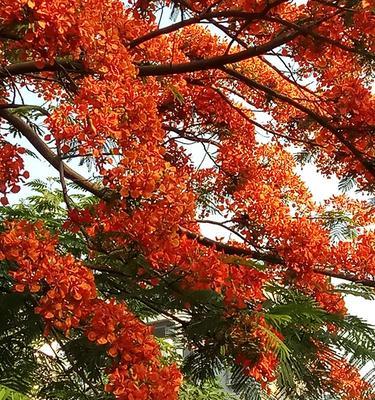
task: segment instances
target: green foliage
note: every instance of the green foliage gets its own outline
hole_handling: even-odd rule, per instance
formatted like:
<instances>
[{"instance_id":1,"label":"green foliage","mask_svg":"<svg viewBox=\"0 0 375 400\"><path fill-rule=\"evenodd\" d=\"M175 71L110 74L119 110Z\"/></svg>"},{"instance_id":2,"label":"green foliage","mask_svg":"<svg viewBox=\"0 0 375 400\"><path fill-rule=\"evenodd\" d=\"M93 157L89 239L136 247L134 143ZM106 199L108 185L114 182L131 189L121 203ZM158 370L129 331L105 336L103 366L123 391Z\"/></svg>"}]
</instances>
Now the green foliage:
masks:
<instances>
[{"instance_id":1,"label":"green foliage","mask_svg":"<svg viewBox=\"0 0 375 400\"><path fill-rule=\"evenodd\" d=\"M33 222L42 221L47 229L58 236L60 245L59 250L63 252L69 252L78 257L82 257L87 252L87 248L81 235L73 233L64 229L62 225L66 221L67 215L62 190L56 188L56 179L51 179L44 181L37 179L25 184L34 192L27 199L18 204L7 206L0 206L0 229L2 222L17 219L24 219ZM75 193L70 196L77 208L81 208L89 206L95 203L96 199L92 196L83 195L82 193Z\"/></svg>"},{"instance_id":2,"label":"green foliage","mask_svg":"<svg viewBox=\"0 0 375 400\"><path fill-rule=\"evenodd\" d=\"M346 283L338 285L331 291L333 292L340 293L344 295L350 295L360 297L367 300L375 300L375 290L374 288L359 284L349 283L350 284Z\"/></svg>"},{"instance_id":3,"label":"green foliage","mask_svg":"<svg viewBox=\"0 0 375 400\"><path fill-rule=\"evenodd\" d=\"M183 95L179 92L177 87L171 84L169 84L168 87L172 94L175 100L181 105L185 104L184 103L184 99Z\"/></svg>"},{"instance_id":4,"label":"green foliage","mask_svg":"<svg viewBox=\"0 0 375 400\"><path fill-rule=\"evenodd\" d=\"M335 400L340 398L335 391L327 382L322 386L321 381L328 374L327 364L320 362L317 356L318 351L326 357L334 360L343 357L347 359L351 365L361 369L370 364L374 366L375 356L375 344L374 327L357 317L332 314L321 309L314 300L299 292L277 285L269 285L267 289L267 300L261 313L255 313L263 318L283 335L283 341L270 330L265 329L268 339L268 346L276 350L279 359L278 374L274 392L268 396L262 391L259 385L252 378L245 375L240 367L234 365L232 361L217 343L198 347L185 358L183 366L184 373L197 384L210 380L226 371L230 371L227 385L232 390L242 399L251 400L269 399L274 400ZM364 376L369 383L375 382L375 367ZM334 326L335 330L330 331L327 326ZM366 289L364 295L369 295Z\"/></svg>"},{"instance_id":5,"label":"green foliage","mask_svg":"<svg viewBox=\"0 0 375 400\"><path fill-rule=\"evenodd\" d=\"M348 215L344 212L340 211L328 211L321 216L323 223L326 228L330 233L330 237L333 242L350 239L354 239L358 235L357 228L352 219L350 215Z\"/></svg>"},{"instance_id":6,"label":"green foliage","mask_svg":"<svg viewBox=\"0 0 375 400\"><path fill-rule=\"evenodd\" d=\"M345 193L355 188L356 182L355 177L349 174L345 176L339 181L339 182L338 186L339 190Z\"/></svg>"},{"instance_id":7,"label":"green foliage","mask_svg":"<svg viewBox=\"0 0 375 400\"><path fill-rule=\"evenodd\" d=\"M37 346L38 339L42 331L40 320L34 313L30 296L8 293L0 295L0 313L1 317L0 332L0 384L21 393L30 393L32 387L38 376L36 364L37 358L33 345ZM30 347L33 347L31 352Z\"/></svg>"},{"instance_id":8,"label":"green foliage","mask_svg":"<svg viewBox=\"0 0 375 400\"><path fill-rule=\"evenodd\" d=\"M197 185L193 188L197 196L197 203L198 207L202 210L202 216L206 212L210 213L210 215L214 215L221 214L217 207L218 202L217 200L217 196L214 190L212 190L215 183L207 179L203 184Z\"/></svg>"},{"instance_id":9,"label":"green foliage","mask_svg":"<svg viewBox=\"0 0 375 400\"><path fill-rule=\"evenodd\" d=\"M296 162L300 164L302 166L304 166L308 164L313 162L315 156L313 152L305 150L302 150L294 154L294 158Z\"/></svg>"},{"instance_id":10,"label":"green foliage","mask_svg":"<svg viewBox=\"0 0 375 400\"><path fill-rule=\"evenodd\" d=\"M181 389L179 397L180 400L236 400L239 398L229 393L222 387L218 381L207 381L200 386L198 386L191 382L185 381Z\"/></svg>"},{"instance_id":11,"label":"green foliage","mask_svg":"<svg viewBox=\"0 0 375 400\"><path fill-rule=\"evenodd\" d=\"M265 393L262 393L261 389L260 384L256 382L253 378L248 376L243 372L242 368L237 366L233 366L230 372L228 386L233 392L237 394L240 399L249 400L261 400L269 398Z\"/></svg>"},{"instance_id":12,"label":"green foliage","mask_svg":"<svg viewBox=\"0 0 375 400\"><path fill-rule=\"evenodd\" d=\"M201 359L198 353L190 353L185 359L182 355L183 349L183 344L178 342L176 337L172 344L164 339L158 339L159 344L164 358L167 363L175 362L180 365L182 364L185 369L189 371L189 376L185 378L179 395L179 400L239 400L239 398L233 394L229 393L228 387L225 387L225 376L221 375L222 365L214 366L209 366L208 371L212 371L213 368L217 373L202 377L202 362L208 362L205 360ZM195 376L193 371L196 366L197 368L196 373L199 375Z\"/></svg>"},{"instance_id":13,"label":"green foliage","mask_svg":"<svg viewBox=\"0 0 375 400\"><path fill-rule=\"evenodd\" d=\"M225 358L220 352L215 345L201 347L199 350L190 352L185 358L182 366L182 370L187 377L192 380L195 384L199 385L203 383L214 379L225 371L226 366L225 362Z\"/></svg>"},{"instance_id":14,"label":"green foliage","mask_svg":"<svg viewBox=\"0 0 375 400\"><path fill-rule=\"evenodd\" d=\"M318 349L322 354L326 348L326 357L345 358L353 365L360 369L368 363L374 364L375 358L375 344L374 327L357 317L332 314L320 309L312 299L301 293L275 285L268 288L269 300L265 307L264 316L267 322L279 330L284 337L283 343L289 350L289 356L280 358L279 371L279 377L277 381L277 399L305 399L318 400L326 398L333 400L339 398L334 390L330 391L329 386L320 384L320 376L317 372L317 354ZM326 367L322 362L318 369L323 377ZM335 326L335 330L331 331L326 327L330 325ZM373 379L372 375L367 377L368 380Z\"/></svg>"},{"instance_id":15,"label":"green foliage","mask_svg":"<svg viewBox=\"0 0 375 400\"><path fill-rule=\"evenodd\" d=\"M0 386L0 400L28 400L29 398L21 393L20 393L5 386L1 385Z\"/></svg>"}]
</instances>

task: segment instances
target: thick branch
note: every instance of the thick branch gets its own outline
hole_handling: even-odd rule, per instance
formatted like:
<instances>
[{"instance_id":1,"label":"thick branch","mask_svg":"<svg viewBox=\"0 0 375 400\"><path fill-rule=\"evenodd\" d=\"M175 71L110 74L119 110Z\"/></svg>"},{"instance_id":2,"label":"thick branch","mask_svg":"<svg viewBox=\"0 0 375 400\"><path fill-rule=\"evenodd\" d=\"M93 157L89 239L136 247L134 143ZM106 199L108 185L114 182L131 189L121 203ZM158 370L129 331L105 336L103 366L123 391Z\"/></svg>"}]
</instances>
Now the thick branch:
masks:
<instances>
[{"instance_id":1,"label":"thick branch","mask_svg":"<svg viewBox=\"0 0 375 400\"><path fill-rule=\"evenodd\" d=\"M3 32L0 32L0 41L9 40L19 40L22 38L18 35L10 32L1 31Z\"/></svg>"},{"instance_id":2,"label":"thick branch","mask_svg":"<svg viewBox=\"0 0 375 400\"><path fill-rule=\"evenodd\" d=\"M139 76L159 76L193 72L206 70L224 67L226 65L236 63L253 57L262 55L294 39L305 32L300 30L293 29L289 32L279 33L276 37L267 43L258 46L254 46L233 54L226 54L205 59L185 63L175 64L149 65L144 65L139 67ZM333 14L330 14L319 20L307 22L303 25L298 25L299 28L303 28L305 30L310 30L323 22L328 20L343 11L339 10Z\"/></svg>"},{"instance_id":3,"label":"thick branch","mask_svg":"<svg viewBox=\"0 0 375 400\"><path fill-rule=\"evenodd\" d=\"M59 172L61 167L61 162L59 158L47 145L32 128L19 117L4 109L0 109L0 117L4 119L21 133L33 146L40 154L46 160ZM93 194L98 197L103 198L107 192L107 190L99 187L99 186L93 183L79 174L67 165L63 163L62 166L65 177L75 182L83 189Z\"/></svg>"},{"instance_id":4,"label":"thick branch","mask_svg":"<svg viewBox=\"0 0 375 400\"><path fill-rule=\"evenodd\" d=\"M143 77L148 76L160 76L184 73L189 73L197 71L201 71L223 67L228 64L232 64L238 62L257 56L261 55L282 45L297 37L301 33L294 31L285 34L281 34L269 42L263 45L250 47L251 48L232 54L228 54L184 63L174 64L148 65L139 66L139 76Z\"/></svg>"},{"instance_id":5,"label":"thick branch","mask_svg":"<svg viewBox=\"0 0 375 400\"><path fill-rule=\"evenodd\" d=\"M0 68L0 79L6 78L10 76L14 76L31 73L50 72L61 70L69 72L77 72L81 73L86 72L82 63L76 62L72 62L60 61L53 64L47 64L42 67L38 66L35 61L27 61L9 65L5 67Z\"/></svg>"},{"instance_id":6,"label":"thick branch","mask_svg":"<svg viewBox=\"0 0 375 400\"><path fill-rule=\"evenodd\" d=\"M328 276L335 278L341 279L355 283L375 288L375 280L367 279L360 279L352 275L350 275L325 269L320 269L316 268L315 270L314 268L314 272L321 275Z\"/></svg>"},{"instance_id":7,"label":"thick branch","mask_svg":"<svg viewBox=\"0 0 375 400\"><path fill-rule=\"evenodd\" d=\"M217 68L263 54L292 40L301 33L294 31L287 34L282 34L266 44L259 46L254 46L241 52L208 58L185 63L175 64L145 65L139 66L139 76L157 76L168 75L206 70ZM0 69L0 80L10 76L14 76L31 73L48 72L56 71L62 69L69 72L87 72L82 63L76 62L57 62L53 64L47 64L41 68L33 61L29 61L9 65Z\"/></svg>"},{"instance_id":8,"label":"thick branch","mask_svg":"<svg viewBox=\"0 0 375 400\"><path fill-rule=\"evenodd\" d=\"M223 252L228 255L236 255L240 256L253 258L262 261L273 264L284 264L284 262L279 256L272 254L263 253L246 248L237 247L213 240L199 234L186 229L182 227L178 227L181 234L185 234L189 239L195 240L199 243L207 247L213 247L218 250Z\"/></svg>"},{"instance_id":9,"label":"thick branch","mask_svg":"<svg viewBox=\"0 0 375 400\"><path fill-rule=\"evenodd\" d=\"M24 104L19 104L12 103L8 104L0 104L0 110L5 109L30 109L39 111L42 115L48 116L50 115L48 111L42 107L41 106Z\"/></svg>"},{"instance_id":10,"label":"thick branch","mask_svg":"<svg viewBox=\"0 0 375 400\"><path fill-rule=\"evenodd\" d=\"M208 247L213 247L218 250L223 252L228 255L236 255L240 257L248 257L272 264L285 265L285 261L279 256L275 254L266 253L262 253L245 248L235 246L213 240L199 234L190 231L181 227L178 229L189 238L196 241L201 244ZM315 267L312 272L322 275L341 279L375 288L375 280L357 278L355 276L333 271L329 269Z\"/></svg>"}]
</instances>

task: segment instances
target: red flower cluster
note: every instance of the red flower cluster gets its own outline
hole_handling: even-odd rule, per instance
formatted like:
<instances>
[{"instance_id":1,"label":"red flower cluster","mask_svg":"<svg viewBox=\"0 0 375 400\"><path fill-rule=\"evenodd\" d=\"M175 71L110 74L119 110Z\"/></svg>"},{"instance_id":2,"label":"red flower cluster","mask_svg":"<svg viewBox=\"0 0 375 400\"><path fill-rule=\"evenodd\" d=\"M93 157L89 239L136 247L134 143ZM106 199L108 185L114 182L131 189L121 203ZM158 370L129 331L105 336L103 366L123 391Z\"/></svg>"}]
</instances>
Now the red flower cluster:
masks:
<instances>
[{"instance_id":1,"label":"red flower cluster","mask_svg":"<svg viewBox=\"0 0 375 400\"><path fill-rule=\"evenodd\" d=\"M345 359L338 358L327 349L326 348L325 353L318 353L319 362L323 363L330 372L329 377L330 383L335 392L342 396L343 400L357 399L364 400L372 400L373 396L368 392L371 388L370 384L363 380L358 370L349 364Z\"/></svg>"},{"instance_id":2,"label":"red flower cluster","mask_svg":"<svg viewBox=\"0 0 375 400\"><path fill-rule=\"evenodd\" d=\"M0 201L2 205L8 204L8 202L6 194L10 192L14 193L18 193L20 189L19 183L22 182L29 177L29 173L24 170L24 163L21 155L25 153L25 149L11 144L5 141L0 136Z\"/></svg>"},{"instance_id":3,"label":"red flower cluster","mask_svg":"<svg viewBox=\"0 0 375 400\"><path fill-rule=\"evenodd\" d=\"M118 303L113 300L107 301L98 300L94 306L89 325L86 331L88 339L102 345L107 345L109 355L117 360L115 368L109 375L109 382L106 386L106 390L114 393L117 398L122 400L133 399L151 400L172 399L176 398L181 380L181 375L175 365L162 367L157 360L160 356L160 352L151 332L151 327L144 325L129 312L123 303Z\"/></svg>"},{"instance_id":4,"label":"red flower cluster","mask_svg":"<svg viewBox=\"0 0 375 400\"><path fill-rule=\"evenodd\" d=\"M236 362L243 367L248 375L254 377L264 388L269 383L275 380L276 376L275 372L278 364L278 360L275 349L270 339L270 335L274 335L282 341L282 335L266 323L263 318L256 318L249 316L243 316L237 321L232 330L231 337L234 343L237 353Z\"/></svg>"},{"instance_id":5,"label":"red flower cluster","mask_svg":"<svg viewBox=\"0 0 375 400\"><path fill-rule=\"evenodd\" d=\"M56 241L38 224L34 226L25 222L11 224L8 231L0 235L0 259L17 262L18 268L10 273L15 281L14 289L20 293L27 290L40 296L35 311L42 316L46 323L46 332L51 327L58 328L67 334L71 328L83 328L89 340L94 341L99 345L106 345L108 354L114 358L114 364L106 390L113 392L118 399L151 399L155 400L176 399L182 376L175 365L162 366L159 360L160 352L149 327L140 322L124 305L113 300L105 301L97 298L94 278L92 272L71 256L60 256L56 250Z\"/></svg>"}]
</instances>

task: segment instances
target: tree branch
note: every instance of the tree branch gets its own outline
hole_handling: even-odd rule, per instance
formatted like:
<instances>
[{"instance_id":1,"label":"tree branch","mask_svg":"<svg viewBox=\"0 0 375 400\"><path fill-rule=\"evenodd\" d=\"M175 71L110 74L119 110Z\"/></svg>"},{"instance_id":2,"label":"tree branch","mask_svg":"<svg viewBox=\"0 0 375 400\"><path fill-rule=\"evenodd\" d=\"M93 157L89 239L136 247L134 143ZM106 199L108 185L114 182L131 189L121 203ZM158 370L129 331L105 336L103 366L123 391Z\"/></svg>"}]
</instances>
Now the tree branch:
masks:
<instances>
[{"instance_id":1,"label":"tree branch","mask_svg":"<svg viewBox=\"0 0 375 400\"><path fill-rule=\"evenodd\" d=\"M201 244L208 247L212 247L219 251L223 251L226 255L236 255L240 257L247 257L273 264L286 265L284 260L279 255L268 253L262 253L245 248L235 246L213 240L199 234L186 229L180 226L179 231L184 234L189 238L196 241ZM329 269L315 267L312 272L322 275L341 279L375 288L375 280L358 278L354 276L339 272L336 272Z\"/></svg>"},{"instance_id":2,"label":"tree branch","mask_svg":"<svg viewBox=\"0 0 375 400\"><path fill-rule=\"evenodd\" d=\"M10 76L15 76L30 73L51 72L59 70L62 70L70 72L86 73L90 72L85 69L82 63L78 62L57 61L53 64L47 64L42 67L38 66L35 61L27 61L9 65L5 67L0 68L0 79L6 78Z\"/></svg>"},{"instance_id":3,"label":"tree branch","mask_svg":"<svg viewBox=\"0 0 375 400\"><path fill-rule=\"evenodd\" d=\"M367 279L361 279L356 277L352 275L348 275L343 273L337 272L331 270L325 269L321 269L315 268L314 271L316 273L322 275L340 279L353 282L354 283L361 284L366 286L375 288L375 280Z\"/></svg>"},{"instance_id":4,"label":"tree branch","mask_svg":"<svg viewBox=\"0 0 375 400\"><path fill-rule=\"evenodd\" d=\"M276 22L281 24L287 27L292 28L298 31L302 34L311 36L315 39L332 45L333 46L341 49L347 52L357 54L361 54L370 58L371 59L375 59L375 55L372 53L364 49L360 49L348 46L343 43L320 34L310 29L278 17L266 17L264 18L271 22ZM339 8L340 11L344 10L343 8Z\"/></svg>"},{"instance_id":5,"label":"tree branch","mask_svg":"<svg viewBox=\"0 0 375 400\"><path fill-rule=\"evenodd\" d=\"M131 49L145 42L160 36L174 32L184 27L199 23L206 21L212 23L211 19L232 18L243 19L248 22L256 20L261 19L273 8L286 1L287 0L277 0L277 1L270 3L263 11L255 13L247 12L239 10L226 10L214 12L204 12L196 16L179 22L160 29L155 30L148 33L131 41L128 45Z\"/></svg>"},{"instance_id":6,"label":"tree branch","mask_svg":"<svg viewBox=\"0 0 375 400\"><path fill-rule=\"evenodd\" d=\"M220 143L214 140L206 138L194 136L194 134L178 128L171 126L167 125L169 126L163 126L163 128L167 130L175 133L178 134L178 137L184 139L195 142L201 143L205 143L218 147L220 146Z\"/></svg>"},{"instance_id":7,"label":"tree branch","mask_svg":"<svg viewBox=\"0 0 375 400\"><path fill-rule=\"evenodd\" d=\"M222 67L221 70L232 76L251 88L259 90L274 98L278 99L294 107L310 117L321 126L330 131L352 154L373 177L375 177L375 164L369 160L366 159L362 154L351 142L347 140L341 132L330 123L328 119L305 106L299 102L268 87L230 68Z\"/></svg>"},{"instance_id":8,"label":"tree branch","mask_svg":"<svg viewBox=\"0 0 375 400\"><path fill-rule=\"evenodd\" d=\"M47 145L32 128L19 117L4 109L0 110L0 111L0 117L4 119L15 128L28 140L44 159L58 171L62 168L65 177L76 183L83 189L91 193L100 198L104 198L108 194L108 190L100 187L79 174L63 162L61 168L61 161L59 158Z\"/></svg>"},{"instance_id":9,"label":"tree branch","mask_svg":"<svg viewBox=\"0 0 375 400\"><path fill-rule=\"evenodd\" d=\"M284 261L277 255L268 253L263 253L246 248L238 247L210 239L204 236L189 230L180 226L179 231L180 233L185 235L190 239L195 240L199 243L207 247L214 247L216 250L221 251L228 255L236 255L244 257L248 257L252 258L272 264L278 264L283 265Z\"/></svg>"},{"instance_id":10,"label":"tree branch","mask_svg":"<svg viewBox=\"0 0 375 400\"><path fill-rule=\"evenodd\" d=\"M242 51L232 54L228 54L184 63L174 64L144 65L139 66L139 76L143 77L148 76L162 76L169 75L214 69L222 67L228 64L232 64L238 62L257 56L261 55L282 45L297 37L301 33L294 31L285 34L281 34L269 42L259 46L254 46Z\"/></svg>"},{"instance_id":11,"label":"tree branch","mask_svg":"<svg viewBox=\"0 0 375 400\"><path fill-rule=\"evenodd\" d=\"M217 88L213 88L223 99L226 103L238 113L242 117L250 123L266 132L275 136L283 138L290 141L295 142L303 143L309 146L313 147L317 147L324 148L324 146L318 144L308 140L293 138L271 129L264 126L255 120L250 118L243 110L236 106ZM225 86L223 89L228 90Z\"/></svg>"},{"instance_id":12,"label":"tree branch","mask_svg":"<svg viewBox=\"0 0 375 400\"><path fill-rule=\"evenodd\" d=\"M339 10L334 13L326 16L319 20L306 22L305 24L297 25L299 29L297 30L293 28L291 32L284 32L280 33L273 39L267 43L258 46L254 46L233 54L226 54L209 58L185 63L175 64L147 65L139 66L139 76L160 76L199 71L220 68L226 65L235 63L257 56L262 55L294 39L302 34L306 34L305 31L301 31L302 28L307 31L337 15L343 11Z\"/></svg>"}]
</instances>

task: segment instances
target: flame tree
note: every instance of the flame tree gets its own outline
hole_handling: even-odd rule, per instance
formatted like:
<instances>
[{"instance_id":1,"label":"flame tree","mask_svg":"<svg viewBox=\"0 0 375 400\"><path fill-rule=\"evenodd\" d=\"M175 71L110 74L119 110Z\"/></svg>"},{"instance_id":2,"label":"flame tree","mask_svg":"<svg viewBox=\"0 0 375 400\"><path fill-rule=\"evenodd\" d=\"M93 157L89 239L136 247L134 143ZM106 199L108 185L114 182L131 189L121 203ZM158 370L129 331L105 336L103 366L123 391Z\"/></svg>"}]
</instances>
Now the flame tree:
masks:
<instances>
[{"instance_id":1,"label":"flame tree","mask_svg":"<svg viewBox=\"0 0 375 400\"><path fill-rule=\"evenodd\" d=\"M372 371L363 379L358 370L375 357L375 343L371 326L347 314L343 294L348 293L372 298L375 285L374 216L372 201L354 199L344 193L350 186L368 194L374 191L375 161L373 128L375 115L371 87L374 54L372 0L310 0L303 2L256 0L164 0L0 0L1 85L0 184L2 211L0 242L1 271L3 371L32 379L23 391L41 398L176 399L183 376L201 383L225 370L230 371L230 387L243 398L372 399ZM7 207L9 193L18 193L31 174L24 167L24 142L29 141L35 154L58 170L60 190L48 191L41 181L30 182L40 194L17 206ZM192 351L180 368L161 352L150 327L138 317L160 314L176 323L176 333ZM338 176L342 193L318 205L296 171L298 165L311 161L324 176ZM36 350L38 339L58 343L65 359L60 366L66 379L57 381L52 396L46 377L49 363L36 351L26 354L26 341ZM214 240L200 234L201 223L226 230L230 239ZM187 144L205 154L208 163L194 163ZM89 177L78 166L88 164L94 173ZM348 283L335 287L331 278L340 278ZM27 363L30 374L20 373Z\"/></svg>"}]
</instances>

